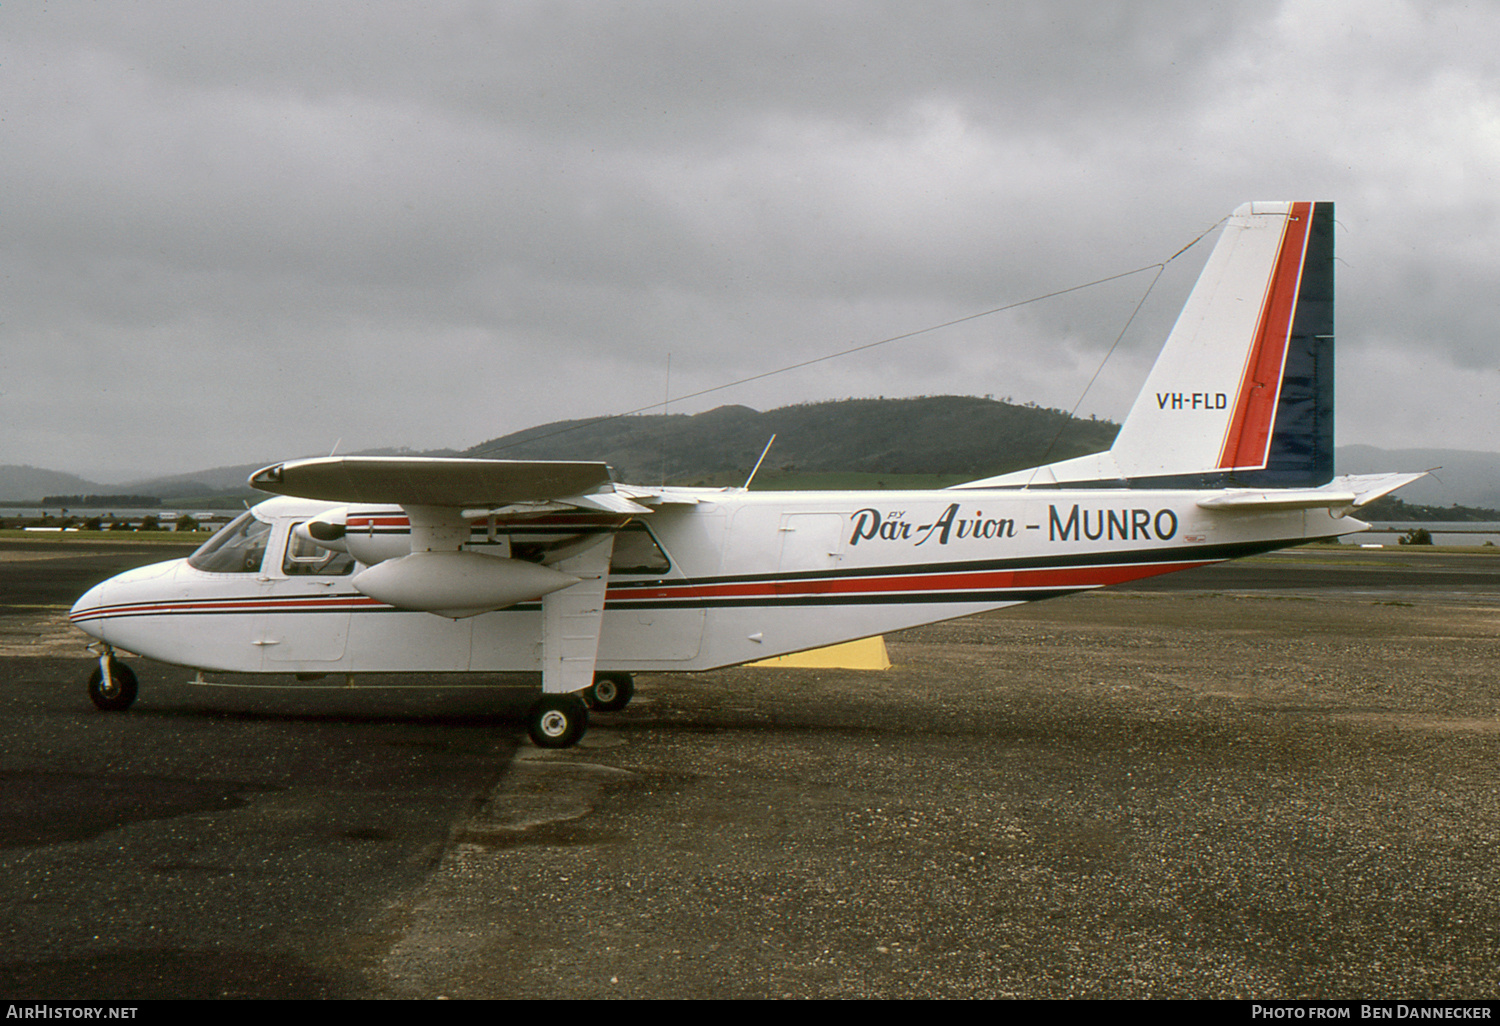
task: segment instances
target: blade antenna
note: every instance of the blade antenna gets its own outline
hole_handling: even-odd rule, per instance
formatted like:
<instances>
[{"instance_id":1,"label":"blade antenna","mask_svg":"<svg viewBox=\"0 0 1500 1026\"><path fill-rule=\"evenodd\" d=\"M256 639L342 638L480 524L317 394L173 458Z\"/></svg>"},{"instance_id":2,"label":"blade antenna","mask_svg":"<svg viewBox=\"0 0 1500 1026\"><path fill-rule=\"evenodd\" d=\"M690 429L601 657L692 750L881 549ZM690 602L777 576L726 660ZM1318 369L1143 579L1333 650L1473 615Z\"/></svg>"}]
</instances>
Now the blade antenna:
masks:
<instances>
[{"instance_id":1,"label":"blade antenna","mask_svg":"<svg viewBox=\"0 0 1500 1026\"><path fill-rule=\"evenodd\" d=\"M758 472L777 436L773 433L767 443L749 476L740 490L743 491L748 491L751 483Z\"/></svg>"},{"instance_id":2,"label":"blade antenna","mask_svg":"<svg viewBox=\"0 0 1500 1026\"><path fill-rule=\"evenodd\" d=\"M667 435L670 430L670 390L671 352L666 356L666 365L664 387L664 397L662 405L662 429L659 436L661 449L661 486L665 489L667 472Z\"/></svg>"}]
</instances>

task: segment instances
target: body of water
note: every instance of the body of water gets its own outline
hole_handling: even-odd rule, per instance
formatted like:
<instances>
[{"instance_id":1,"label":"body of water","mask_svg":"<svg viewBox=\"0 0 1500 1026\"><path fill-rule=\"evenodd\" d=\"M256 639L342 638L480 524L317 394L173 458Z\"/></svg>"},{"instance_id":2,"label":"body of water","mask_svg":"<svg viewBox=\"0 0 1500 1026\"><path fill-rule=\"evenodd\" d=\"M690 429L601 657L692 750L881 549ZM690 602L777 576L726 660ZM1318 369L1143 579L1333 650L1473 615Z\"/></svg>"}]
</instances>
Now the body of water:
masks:
<instances>
[{"instance_id":1,"label":"body of water","mask_svg":"<svg viewBox=\"0 0 1500 1026\"><path fill-rule=\"evenodd\" d=\"M202 522L222 523L236 515L234 511L173 508L89 507L67 507L67 517L82 520L98 517L126 521L137 525L147 516L155 516L162 530L174 530L176 520L185 513ZM61 519L63 507L51 506L46 507L38 506L31 507L11 506L0 508L0 519L38 519L49 516L55 519Z\"/></svg>"},{"instance_id":2,"label":"body of water","mask_svg":"<svg viewBox=\"0 0 1500 1026\"><path fill-rule=\"evenodd\" d=\"M1372 522L1372 531L1361 535L1347 537L1344 541L1365 544L1381 544L1395 546L1407 532L1417 528L1425 528L1432 536L1434 545L1449 546L1484 546L1487 542L1500 547L1500 522L1449 523L1443 522Z\"/></svg>"}]
</instances>

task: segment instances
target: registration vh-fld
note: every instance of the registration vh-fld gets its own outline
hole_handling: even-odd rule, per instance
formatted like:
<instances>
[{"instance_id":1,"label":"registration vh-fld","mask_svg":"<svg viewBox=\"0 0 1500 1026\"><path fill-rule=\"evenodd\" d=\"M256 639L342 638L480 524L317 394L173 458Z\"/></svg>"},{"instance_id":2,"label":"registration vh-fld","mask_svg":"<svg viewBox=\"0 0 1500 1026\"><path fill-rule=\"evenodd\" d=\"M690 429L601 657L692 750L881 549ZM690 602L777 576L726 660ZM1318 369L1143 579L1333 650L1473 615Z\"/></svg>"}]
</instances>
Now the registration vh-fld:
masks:
<instances>
[{"instance_id":1,"label":"registration vh-fld","mask_svg":"<svg viewBox=\"0 0 1500 1026\"><path fill-rule=\"evenodd\" d=\"M707 671L1363 531L1352 511L1421 475L1334 476L1334 206L1319 201L1243 204L1230 218L1109 451L939 490L791 492L639 486L616 481L605 463L333 456L284 462L255 472L250 485L275 496L243 513L188 557L125 572L87 591L71 610L71 621L96 641L90 695L101 709L124 710L136 698L137 682L121 651L206 673L313 675L539 672L542 690L526 716L530 736L538 746L569 747L585 734L590 710L615 711L630 701L636 672Z\"/></svg>"}]
</instances>

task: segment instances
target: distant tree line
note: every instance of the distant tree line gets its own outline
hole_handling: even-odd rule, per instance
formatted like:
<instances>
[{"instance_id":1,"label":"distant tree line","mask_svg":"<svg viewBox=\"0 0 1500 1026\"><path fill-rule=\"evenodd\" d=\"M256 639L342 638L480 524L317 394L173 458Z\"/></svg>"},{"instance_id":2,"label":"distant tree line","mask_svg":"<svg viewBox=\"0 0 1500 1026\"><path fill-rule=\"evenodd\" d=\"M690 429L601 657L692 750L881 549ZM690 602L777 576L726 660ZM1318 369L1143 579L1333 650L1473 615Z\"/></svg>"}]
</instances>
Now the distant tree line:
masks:
<instances>
[{"instance_id":1,"label":"distant tree line","mask_svg":"<svg viewBox=\"0 0 1500 1026\"><path fill-rule=\"evenodd\" d=\"M172 530L183 533L213 530L216 525L211 522L201 522L193 515L184 513L176 517L167 527L155 514L146 514L138 522L130 518L112 515L83 517L70 515L56 516L48 514L40 517L0 518L0 530L45 527L52 529L77 530L86 532L129 531L154 532Z\"/></svg>"},{"instance_id":2,"label":"distant tree line","mask_svg":"<svg viewBox=\"0 0 1500 1026\"><path fill-rule=\"evenodd\" d=\"M1361 508L1354 515L1365 521L1423 521L1452 523L1473 522L1492 522L1500 520L1500 511L1477 507L1468 507L1455 504L1447 507L1409 503L1389 494Z\"/></svg>"},{"instance_id":3,"label":"distant tree line","mask_svg":"<svg viewBox=\"0 0 1500 1026\"><path fill-rule=\"evenodd\" d=\"M161 506L161 499L156 496L122 494L91 495L57 495L44 497L40 505L44 506L81 507L106 507L113 506L147 508L155 508Z\"/></svg>"}]
</instances>

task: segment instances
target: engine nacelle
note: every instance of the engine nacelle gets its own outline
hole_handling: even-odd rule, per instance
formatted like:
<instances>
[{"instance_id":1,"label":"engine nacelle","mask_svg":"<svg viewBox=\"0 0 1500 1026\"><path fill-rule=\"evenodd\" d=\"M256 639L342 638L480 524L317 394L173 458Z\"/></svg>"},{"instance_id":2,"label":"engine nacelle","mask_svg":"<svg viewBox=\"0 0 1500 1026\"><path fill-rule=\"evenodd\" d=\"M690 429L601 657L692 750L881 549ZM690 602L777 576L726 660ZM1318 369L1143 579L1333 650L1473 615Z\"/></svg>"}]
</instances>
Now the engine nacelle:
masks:
<instances>
[{"instance_id":1,"label":"engine nacelle","mask_svg":"<svg viewBox=\"0 0 1500 1026\"><path fill-rule=\"evenodd\" d=\"M320 548L337 552L348 552L348 548L344 540L346 530L344 522L344 510L341 508L304 523L297 524L293 531L293 535L304 543L310 543Z\"/></svg>"},{"instance_id":2,"label":"engine nacelle","mask_svg":"<svg viewBox=\"0 0 1500 1026\"><path fill-rule=\"evenodd\" d=\"M296 534L326 549L348 553L361 563L371 567L387 560L404 556L411 552L411 537L409 523L405 513L385 507L357 507L341 506L327 511L295 529Z\"/></svg>"},{"instance_id":3,"label":"engine nacelle","mask_svg":"<svg viewBox=\"0 0 1500 1026\"><path fill-rule=\"evenodd\" d=\"M325 549L348 553L361 563L370 566L406 555L411 551L410 527L404 514L384 512L381 516L360 511L353 514L348 506L339 506L295 527L293 532L296 537Z\"/></svg>"},{"instance_id":4,"label":"engine nacelle","mask_svg":"<svg viewBox=\"0 0 1500 1026\"><path fill-rule=\"evenodd\" d=\"M538 600L547 594L578 583L579 578L533 563L468 551L449 552L419 552L384 561L352 577L351 584L363 594L400 609L429 612L456 619L504 608L522 602Z\"/></svg>"}]
</instances>

